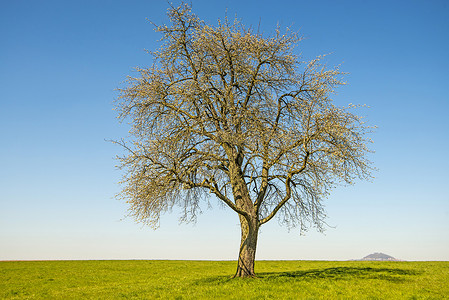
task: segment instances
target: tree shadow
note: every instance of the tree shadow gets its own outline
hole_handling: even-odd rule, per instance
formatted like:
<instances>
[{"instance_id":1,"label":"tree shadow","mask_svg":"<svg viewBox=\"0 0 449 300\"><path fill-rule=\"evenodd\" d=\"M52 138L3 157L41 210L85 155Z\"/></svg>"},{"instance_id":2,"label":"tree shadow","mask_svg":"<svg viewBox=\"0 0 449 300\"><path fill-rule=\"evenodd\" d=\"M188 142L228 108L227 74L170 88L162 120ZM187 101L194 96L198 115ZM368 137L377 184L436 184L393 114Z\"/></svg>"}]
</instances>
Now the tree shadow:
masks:
<instances>
[{"instance_id":1,"label":"tree shadow","mask_svg":"<svg viewBox=\"0 0 449 300\"><path fill-rule=\"evenodd\" d=\"M413 275L419 275L420 272L413 270L394 268L383 268L361 267L334 267L332 268L314 269L289 272L267 272L257 274L261 278L271 279L282 278L294 278L300 280L329 279L339 280L358 279L381 279L393 281L402 281L406 280L406 276Z\"/></svg>"},{"instance_id":2,"label":"tree shadow","mask_svg":"<svg viewBox=\"0 0 449 300\"><path fill-rule=\"evenodd\" d=\"M418 275L422 273L415 270L396 268L383 268L361 267L335 267L331 268L326 268L303 270L284 272L268 272L256 273L257 277L253 280L274 281L287 281L291 280L300 281L325 280L336 280L373 279L384 280L394 282L403 282L408 280L410 276ZM234 279L229 276L215 276L201 279L197 281L196 284L222 284L242 279Z\"/></svg>"}]
</instances>

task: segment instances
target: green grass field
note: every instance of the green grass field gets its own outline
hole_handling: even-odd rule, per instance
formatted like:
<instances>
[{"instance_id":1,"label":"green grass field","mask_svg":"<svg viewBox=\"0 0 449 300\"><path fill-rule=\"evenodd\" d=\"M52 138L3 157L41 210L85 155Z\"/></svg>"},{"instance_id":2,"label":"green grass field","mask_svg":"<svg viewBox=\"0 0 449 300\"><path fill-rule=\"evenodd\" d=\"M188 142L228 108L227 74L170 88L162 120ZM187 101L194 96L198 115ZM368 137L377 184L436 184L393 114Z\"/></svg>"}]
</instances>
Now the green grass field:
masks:
<instances>
[{"instance_id":1,"label":"green grass field","mask_svg":"<svg viewBox=\"0 0 449 300\"><path fill-rule=\"evenodd\" d=\"M449 299L449 262L364 262L354 261L346 262L324 261L256 261L256 271L259 277L254 279L231 279L237 263L229 261L44 261L0 262L0 298L5 299L175 299L203 299L207 298L230 299Z\"/></svg>"}]
</instances>

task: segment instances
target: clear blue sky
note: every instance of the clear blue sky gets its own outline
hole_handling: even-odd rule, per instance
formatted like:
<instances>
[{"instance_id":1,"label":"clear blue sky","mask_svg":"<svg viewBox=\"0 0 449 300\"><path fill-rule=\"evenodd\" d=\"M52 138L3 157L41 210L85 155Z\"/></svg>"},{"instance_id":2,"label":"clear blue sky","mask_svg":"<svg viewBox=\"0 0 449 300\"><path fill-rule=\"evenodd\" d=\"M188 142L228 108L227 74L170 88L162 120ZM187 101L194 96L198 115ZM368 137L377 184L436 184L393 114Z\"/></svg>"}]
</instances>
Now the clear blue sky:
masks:
<instances>
[{"instance_id":1,"label":"clear blue sky","mask_svg":"<svg viewBox=\"0 0 449 300\"><path fill-rule=\"evenodd\" d=\"M117 95L114 90L129 75L133 75L133 67L151 65L151 58L143 49L155 50L159 38L145 18L158 23L166 21L167 2L160 0L132 1L0 1L0 260L31 259L237 259L239 236L238 217L230 210L215 208L203 212L196 225L179 225L176 210L162 218L161 227L156 232L125 217L127 205L114 199L121 174L114 159L121 149L103 139L118 139L127 135L128 128L116 121L112 102ZM350 73L347 77L348 85L340 89L335 101L339 104L360 103L372 107L361 111L370 123L379 127L373 136L375 153L371 157L378 171L373 182L360 182L354 186L338 188L326 201L330 227L324 236L312 230L300 237L299 231L279 227L275 220L261 228L257 259L354 259L375 252L382 252L405 260L449 260L449 156L449 1L398 1L235 1L192 0L194 10L200 17L213 24L227 12L231 18L236 14L247 25L259 26L268 35L278 23L298 30L306 38L299 47L305 58L330 53L329 64L343 63L342 69Z\"/></svg>"}]
</instances>

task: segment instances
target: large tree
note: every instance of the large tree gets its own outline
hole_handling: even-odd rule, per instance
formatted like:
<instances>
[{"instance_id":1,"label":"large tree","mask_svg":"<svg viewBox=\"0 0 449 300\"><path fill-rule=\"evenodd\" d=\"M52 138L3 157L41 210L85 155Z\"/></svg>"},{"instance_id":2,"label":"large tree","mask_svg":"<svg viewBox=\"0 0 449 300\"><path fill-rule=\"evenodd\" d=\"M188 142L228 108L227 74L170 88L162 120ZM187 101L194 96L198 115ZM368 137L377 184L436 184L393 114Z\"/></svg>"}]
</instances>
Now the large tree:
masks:
<instances>
[{"instance_id":1,"label":"large tree","mask_svg":"<svg viewBox=\"0 0 449 300\"><path fill-rule=\"evenodd\" d=\"M137 220L157 227L161 214L177 204L184 209L183 220L188 221L195 218L202 200L213 195L238 214L241 226L241 240L236 277L255 277L254 266L259 227L276 217L289 226L300 226L301 230L314 226L321 230L324 216L322 200L337 183L352 184L355 178L365 179L370 176L370 162L365 158L368 151L366 134L369 130L358 116L350 112L352 107L343 108L335 106L330 98L335 87L342 84L342 73L338 68L328 69L321 63L322 56L304 63L295 53L294 48L301 39L288 29L284 34L278 29L269 37L244 26L237 20L231 23L226 19L215 26L208 25L193 13L187 4L168 9L169 25L156 26L156 30L162 34L162 47L152 54L154 59L152 67L138 68L138 76L130 77L125 87L120 89L117 105L121 119L129 121L132 126L130 138L116 142L127 149L126 155L119 158L126 172L123 179L121 196L130 204L130 212Z\"/></svg>"}]
</instances>

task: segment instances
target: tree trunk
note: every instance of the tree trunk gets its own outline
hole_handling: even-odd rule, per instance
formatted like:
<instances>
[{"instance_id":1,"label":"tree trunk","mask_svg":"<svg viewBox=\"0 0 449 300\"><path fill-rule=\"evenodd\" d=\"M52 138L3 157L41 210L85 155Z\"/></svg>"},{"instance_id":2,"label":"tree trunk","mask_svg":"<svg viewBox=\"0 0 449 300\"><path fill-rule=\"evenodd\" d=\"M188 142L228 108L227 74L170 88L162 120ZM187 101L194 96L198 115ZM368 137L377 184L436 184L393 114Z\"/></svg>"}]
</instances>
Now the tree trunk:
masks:
<instances>
[{"instance_id":1,"label":"tree trunk","mask_svg":"<svg viewBox=\"0 0 449 300\"><path fill-rule=\"evenodd\" d=\"M243 156L241 153L236 153L236 148L228 148L228 156L233 158L229 167L230 179L236 206L247 214L239 214L239 216L241 227L241 241L238 262L237 270L234 277L255 277L254 266L258 233L259 225L258 216L250 196L247 185L243 176L242 168Z\"/></svg>"},{"instance_id":2,"label":"tree trunk","mask_svg":"<svg viewBox=\"0 0 449 300\"><path fill-rule=\"evenodd\" d=\"M259 226L258 225L257 218L251 218L249 223L243 216L239 216L241 225L241 241L238 262L237 270L234 277L256 277L254 270L256 249L257 244L258 232Z\"/></svg>"}]
</instances>

